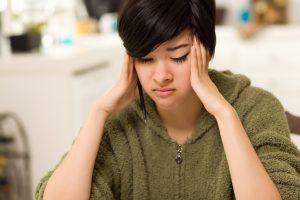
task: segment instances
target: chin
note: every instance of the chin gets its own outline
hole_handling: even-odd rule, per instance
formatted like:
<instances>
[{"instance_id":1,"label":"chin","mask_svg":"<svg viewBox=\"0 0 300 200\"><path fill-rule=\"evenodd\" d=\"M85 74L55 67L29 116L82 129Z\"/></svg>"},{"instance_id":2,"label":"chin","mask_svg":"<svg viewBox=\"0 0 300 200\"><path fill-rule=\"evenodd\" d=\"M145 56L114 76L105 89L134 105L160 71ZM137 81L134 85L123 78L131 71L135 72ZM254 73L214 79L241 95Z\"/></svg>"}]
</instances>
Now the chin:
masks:
<instances>
[{"instance_id":1,"label":"chin","mask_svg":"<svg viewBox=\"0 0 300 200\"><path fill-rule=\"evenodd\" d=\"M148 94L150 97L155 103L158 108L165 110L174 110L179 107L185 105L186 105L187 102L190 102L191 94L192 93L179 93L178 89L173 95L166 97L159 97L154 94L156 93L149 92Z\"/></svg>"},{"instance_id":2,"label":"chin","mask_svg":"<svg viewBox=\"0 0 300 200\"><path fill-rule=\"evenodd\" d=\"M173 110L180 104L179 101L174 98L155 98L153 99L157 107L161 108L159 109L168 110Z\"/></svg>"}]
</instances>

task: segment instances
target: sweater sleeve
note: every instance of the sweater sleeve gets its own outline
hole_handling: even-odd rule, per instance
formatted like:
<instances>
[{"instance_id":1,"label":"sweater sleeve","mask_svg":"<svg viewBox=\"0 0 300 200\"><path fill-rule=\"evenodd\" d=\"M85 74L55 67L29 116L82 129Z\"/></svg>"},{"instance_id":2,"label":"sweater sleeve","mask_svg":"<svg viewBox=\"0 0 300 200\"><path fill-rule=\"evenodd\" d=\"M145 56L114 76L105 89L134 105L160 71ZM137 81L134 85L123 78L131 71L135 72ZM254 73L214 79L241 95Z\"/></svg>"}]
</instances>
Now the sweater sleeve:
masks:
<instances>
[{"instance_id":1,"label":"sweater sleeve","mask_svg":"<svg viewBox=\"0 0 300 200\"><path fill-rule=\"evenodd\" d=\"M119 193L119 184L120 180L118 166L112 149L109 140L106 130L102 139L97 157L95 161L94 169L92 179L92 183L90 197L91 200L97 199L98 200L111 200L118 197ZM62 161L66 154L65 154L60 161L55 167L54 169L50 171L42 178L37 186L35 194L35 200L42 200L45 188L49 179L55 170Z\"/></svg>"},{"instance_id":2,"label":"sweater sleeve","mask_svg":"<svg viewBox=\"0 0 300 200\"><path fill-rule=\"evenodd\" d=\"M118 163L112 147L107 132L105 132L104 137L104 141L100 147L95 163L93 175L92 180L92 185L90 199L93 200L111 200L120 198L120 172Z\"/></svg>"},{"instance_id":3,"label":"sweater sleeve","mask_svg":"<svg viewBox=\"0 0 300 200\"><path fill-rule=\"evenodd\" d=\"M284 109L279 100L270 93L263 90L258 90L252 99L252 105L245 116L243 123L246 131L259 157L265 168L280 192L282 199L287 200L291 200L300 199L300 154L299 150L291 140L290 133ZM252 94L247 97L251 99Z\"/></svg>"}]
</instances>

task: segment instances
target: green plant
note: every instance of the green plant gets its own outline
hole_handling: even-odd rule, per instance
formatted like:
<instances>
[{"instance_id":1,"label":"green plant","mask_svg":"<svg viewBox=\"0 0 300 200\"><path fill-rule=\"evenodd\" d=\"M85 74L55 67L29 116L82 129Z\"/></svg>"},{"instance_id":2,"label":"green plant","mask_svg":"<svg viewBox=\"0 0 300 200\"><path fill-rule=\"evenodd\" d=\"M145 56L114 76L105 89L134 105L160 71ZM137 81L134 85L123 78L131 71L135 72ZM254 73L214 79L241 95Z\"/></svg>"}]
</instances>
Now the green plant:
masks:
<instances>
[{"instance_id":1,"label":"green plant","mask_svg":"<svg viewBox=\"0 0 300 200\"><path fill-rule=\"evenodd\" d=\"M25 28L25 32L28 33L41 33L43 29L46 24L45 22L36 22L38 23L30 24L26 25Z\"/></svg>"}]
</instances>

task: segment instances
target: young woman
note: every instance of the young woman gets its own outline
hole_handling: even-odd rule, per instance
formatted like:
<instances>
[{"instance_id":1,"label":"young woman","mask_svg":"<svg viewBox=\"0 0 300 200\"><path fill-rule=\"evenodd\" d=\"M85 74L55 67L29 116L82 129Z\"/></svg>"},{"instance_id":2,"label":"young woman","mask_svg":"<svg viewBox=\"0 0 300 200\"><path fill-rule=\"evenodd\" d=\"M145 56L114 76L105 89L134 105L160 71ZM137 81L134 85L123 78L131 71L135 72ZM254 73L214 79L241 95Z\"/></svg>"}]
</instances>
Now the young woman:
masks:
<instances>
[{"instance_id":1,"label":"young woman","mask_svg":"<svg viewBox=\"0 0 300 200\"><path fill-rule=\"evenodd\" d=\"M192 199L232 199L253 200L300 199L300 152L290 139L288 124L283 108L278 100L270 93L262 89L251 86L247 77L226 71L221 72L208 68L209 62L213 56L216 42L215 35L215 1L208 0L127 0L119 13L118 30L126 51L121 76L114 86L93 105L79 134L71 148L55 169L42 179L37 189L36 199L126 199L142 200L147 199ZM138 94L138 82L142 85L143 93Z\"/></svg>"}]
</instances>

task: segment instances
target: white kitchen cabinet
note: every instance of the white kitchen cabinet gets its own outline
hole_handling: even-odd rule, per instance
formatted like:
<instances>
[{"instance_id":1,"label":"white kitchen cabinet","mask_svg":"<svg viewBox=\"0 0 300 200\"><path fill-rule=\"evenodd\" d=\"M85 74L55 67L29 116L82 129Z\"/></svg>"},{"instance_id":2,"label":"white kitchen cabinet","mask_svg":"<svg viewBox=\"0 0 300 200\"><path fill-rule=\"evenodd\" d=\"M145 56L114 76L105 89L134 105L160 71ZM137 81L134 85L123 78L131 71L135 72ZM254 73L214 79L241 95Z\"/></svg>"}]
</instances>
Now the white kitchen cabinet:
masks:
<instances>
[{"instance_id":1,"label":"white kitchen cabinet","mask_svg":"<svg viewBox=\"0 0 300 200\"><path fill-rule=\"evenodd\" d=\"M94 36L92 39L88 38L72 47L63 47L55 49L52 53L43 54L15 55L10 58L0 60L0 112L10 111L15 113L22 119L28 135L30 144L33 190L34 190L40 178L58 162L63 154L69 149L81 126L87 111L92 103L110 87L118 77L123 57L123 51L120 41L116 35L111 36Z\"/></svg>"}]
</instances>

